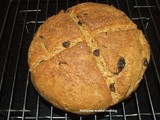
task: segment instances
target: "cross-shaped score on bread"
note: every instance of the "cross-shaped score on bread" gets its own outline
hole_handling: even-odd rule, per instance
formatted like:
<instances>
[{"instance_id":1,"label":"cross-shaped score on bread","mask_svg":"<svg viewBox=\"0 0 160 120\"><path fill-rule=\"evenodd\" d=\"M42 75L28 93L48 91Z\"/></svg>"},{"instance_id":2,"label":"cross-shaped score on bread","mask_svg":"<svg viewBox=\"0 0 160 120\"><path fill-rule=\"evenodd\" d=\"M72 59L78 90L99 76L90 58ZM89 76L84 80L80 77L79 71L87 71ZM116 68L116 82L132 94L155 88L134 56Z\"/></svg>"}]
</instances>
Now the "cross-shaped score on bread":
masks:
<instances>
[{"instance_id":1,"label":"cross-shaped score on bread","mask_svg":"<svg viewBox=\"0 0 160 120\"><path fill-rule=\"evenodd\" d=\"M118 103L128 97L131 93L135 91L139 84L148 65L150 58L150 53L149 46L143 34L131 20L127 17L125 13L115 8L115 7L103 4L92 3L87 3L79 4L70 8L66 11L63 10L56 15L47 19L45 23L40 26L31 43L28 54L28 61L30 69L32 81L39 94L53 105L61 109L78 114L93 114L96 112L81 112L84 110L105 110Z\"/></svg>"}]
</instances>

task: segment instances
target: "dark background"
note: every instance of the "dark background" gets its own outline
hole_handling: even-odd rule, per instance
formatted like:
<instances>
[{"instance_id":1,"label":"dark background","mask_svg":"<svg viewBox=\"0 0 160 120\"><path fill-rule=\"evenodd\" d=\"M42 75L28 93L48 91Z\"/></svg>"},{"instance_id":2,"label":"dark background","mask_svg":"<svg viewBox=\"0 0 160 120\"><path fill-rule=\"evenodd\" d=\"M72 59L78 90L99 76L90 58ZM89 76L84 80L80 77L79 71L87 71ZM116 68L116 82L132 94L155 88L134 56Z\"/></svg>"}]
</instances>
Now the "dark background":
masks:
<instances>
[{"instance_id":1,"label":"dark background","mask_svg":"<svg viewBox=\"0 0 160 120\"><path fill-rule=\"evenodd\" d=\"M40 25L50 16L54 15L62 9L67 9L67 8L82 2L87 2L84 0L17 0L1 0L0 3L0 59L0 120L18 120L31 119L35 120L40 119L45 120L58 119L65 120L69 119L74 120L88 120L92 119L97 120L154 120L160 120L160 51L160 8L158 0L91 0L87 0L89 1L107 4L112 5L120 9L126 13L138 26L138 28L142 30L151 47L151 60L149 66L139 87L136 92L131 95L128 99L121 103L111 108L113 110L117 110L117 113L112 112L108 112L100 113L95 115L87 116L80 116L65 112L60 110L53 107L38 95L33 86L30 80L30 75L28 71L27 56L28 49L35 32Z\"/></svg>"}]
</instances>

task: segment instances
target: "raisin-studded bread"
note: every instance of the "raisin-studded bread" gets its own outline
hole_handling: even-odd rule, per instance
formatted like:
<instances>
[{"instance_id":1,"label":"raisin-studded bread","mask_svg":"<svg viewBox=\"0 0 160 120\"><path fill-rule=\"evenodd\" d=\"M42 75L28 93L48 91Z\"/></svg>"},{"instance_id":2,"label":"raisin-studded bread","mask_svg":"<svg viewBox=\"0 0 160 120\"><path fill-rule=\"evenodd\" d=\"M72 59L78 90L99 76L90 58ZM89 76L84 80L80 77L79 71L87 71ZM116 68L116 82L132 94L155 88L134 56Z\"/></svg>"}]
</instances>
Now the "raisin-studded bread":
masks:
<instances>
[{"instance_id":1,"label":"raisin-studded bread","mask_svg":"<svg viewBox=\"0 0 160 120\"><path fill-rule=\"evenodd\" d=\"M34 37L29 49L28 56L28 61L31 74L31 78L34 85L39 94L53 105L61 109L79 114L91 114L89 110L107 109L123 100L136 90L142 78L150 59L150 48L141 30L138 30L136 25L121 11L112 6L104 5L106 4L88 3L82 3L70 8L66 11L62 10L58 14L47 19L44 24L41 25Z\"/></svg>"}]
</instances>

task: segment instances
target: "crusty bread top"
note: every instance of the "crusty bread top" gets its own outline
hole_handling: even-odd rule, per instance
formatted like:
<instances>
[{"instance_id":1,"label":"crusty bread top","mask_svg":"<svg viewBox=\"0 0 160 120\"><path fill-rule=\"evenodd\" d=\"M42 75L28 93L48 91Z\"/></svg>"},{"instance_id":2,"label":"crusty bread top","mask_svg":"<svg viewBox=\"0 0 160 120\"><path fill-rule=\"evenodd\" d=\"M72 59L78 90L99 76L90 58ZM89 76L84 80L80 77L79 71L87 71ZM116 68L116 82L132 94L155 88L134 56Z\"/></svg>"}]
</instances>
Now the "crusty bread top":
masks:
<instances>
[{"instance_id":1,"label":"crusty bread top","mask_svg":"<svg viewBox=\"0 0 160 120\"><path fill-rule=\"evenodd\" d=\"M28 61L33 82L35 87L43 97L56 106L62 109L68 110L68 111L80 114L85 114L78 111L81 109L105 109L119 102L130 95L137 87L145 71L150 58L149 46L143 34L131 20L121 11L116 9L115 7L102 4L90 3L82 3L70 8L65 11L61 11L55 16L50 17L45 23L40 26L30 46L28 54Z\"/></svg>"}]
</instances>

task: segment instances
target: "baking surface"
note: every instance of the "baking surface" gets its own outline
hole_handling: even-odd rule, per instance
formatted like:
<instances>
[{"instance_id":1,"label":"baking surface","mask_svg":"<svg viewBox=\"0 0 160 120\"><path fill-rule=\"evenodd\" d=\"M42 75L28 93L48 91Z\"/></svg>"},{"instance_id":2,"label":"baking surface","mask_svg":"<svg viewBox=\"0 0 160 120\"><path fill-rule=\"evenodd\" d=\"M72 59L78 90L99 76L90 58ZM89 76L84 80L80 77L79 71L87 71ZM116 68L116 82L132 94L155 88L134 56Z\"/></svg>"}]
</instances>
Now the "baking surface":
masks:
<instances>
[{"instance_id":1,"label":"baking surface","mask_svg":"<svg viewBox=\"0 0 160 120\"><path fill-rule=\"evenodd\" d=\"M97 2L112 5L120 9L126 13L138 26L142 30L151 46L151 62L137 91L129 98L123 102L111 108L111 110L96 115L88 116L79 116L69 113L60 110L53 107L39 96L35 90L30 80L30 75L28 71L27 56L28 48L36 30L43 23L45 19L57 13L62 9L67 9L67 8L82 2L86 2L87 1L59 0L6 0L2 0L0 3L1 14L0 23L0 120L15 119L17 120L22 119L40 119L44 120L55 119L67 119L71 120L78 119L83 120L87 119L102 120L124 120L139 120L152 119L156 120L160 119L160 81L159 77L160 71L160 57L159 53L160 49L160 26L159 22L160 16L160 10L158 4L158 0L144 0L143 2L136 0L126 0L122 1L118 0L92 0L92 2Z\"/></svg>"}]
</instances>

